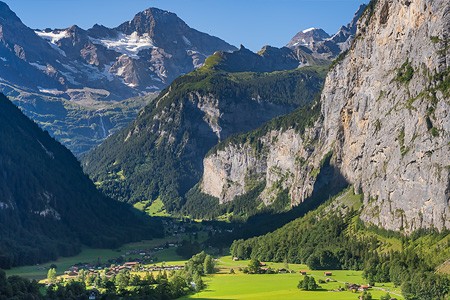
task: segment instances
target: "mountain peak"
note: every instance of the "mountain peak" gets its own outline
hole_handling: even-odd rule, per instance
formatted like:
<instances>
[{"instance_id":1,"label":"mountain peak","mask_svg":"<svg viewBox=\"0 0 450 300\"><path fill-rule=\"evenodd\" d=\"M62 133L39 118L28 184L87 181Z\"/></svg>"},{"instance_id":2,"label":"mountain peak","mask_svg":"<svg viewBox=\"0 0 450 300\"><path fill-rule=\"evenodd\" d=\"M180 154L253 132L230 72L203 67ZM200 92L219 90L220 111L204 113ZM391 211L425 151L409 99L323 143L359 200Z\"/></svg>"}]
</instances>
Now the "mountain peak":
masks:
<instances>
[{"instance_id":1,"label":"mountain peak","mask_svg":"<svg viewBox=\"0 0 450 300\"><path fill-rule=\"evenodd\" d=\"M156 8L152 7L136 14L132 20L125 22L118 27L116 29L126 34L132 34L134 31L141 35L145 34L154 35L158 28L162 28L177 31L181 28L189 28L184 21L183 21L174 13L163 10Z\"/></svg>"},{"instance_id":2,"label":"mountain peak","mask_svg":"<svg viewBox=\"0 0 450 300\"><path fill-rule=\"evenodd\" d=\"M302 46L308 45L312 43L320 42L330 38L329 34L324 31L323 29L311 27L311 28L306 29L301 31L296 34L288 44L287 46L290 47L299 46L304 45Z\"/></svg>"},{"instance_id":3,"label":"mountain peak","mask_svg":"<svg viewBox=\"0 0 450 300\"><path fill-rule=\"evenodd\" d=\"M316 30L316 28L312 27L307 29L306 29L301 32L306 33L307 33L311 31Z\"/></svg>"},{"instance_id":4,"label":"mountain peak","mask_svg":"<svg viewBox=\"0 0 450 300\"><path fill-rule=\"evenodd\" d=\"M172 15L176 16L176 14L171 12L154 7L149 7L143 11L136 14L137 15L141 14L145 14L149 16L166 15Z\"/></svg>"}]
</instances>

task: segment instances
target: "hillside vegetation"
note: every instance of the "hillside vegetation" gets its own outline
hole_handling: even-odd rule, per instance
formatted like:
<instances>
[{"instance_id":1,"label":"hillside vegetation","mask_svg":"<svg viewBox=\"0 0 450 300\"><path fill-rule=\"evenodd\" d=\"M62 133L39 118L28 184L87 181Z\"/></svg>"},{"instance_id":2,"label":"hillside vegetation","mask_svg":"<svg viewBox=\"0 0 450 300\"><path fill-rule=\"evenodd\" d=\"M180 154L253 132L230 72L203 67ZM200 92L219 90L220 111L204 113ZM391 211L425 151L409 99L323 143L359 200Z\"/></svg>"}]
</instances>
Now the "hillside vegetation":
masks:
<instances>
[{"instance_id":1,"label":"hillside vegetation","mask_svg":"<svg viewBox=\"0 0 450 300\"><path fill-rule=\"evenodd\" d=\"M73 255L79 252L82 244L97 247L115 247L121 243L146 237L150 238L161 234L161 225L157 222L150 222L132 211L130 206L116 202L102 195L83 172L79 163L69 150L57 142L30 120L13 104L4 95L0 96L0 268L8 268L19 265L40 263L61 256Z\"/></svg>"}]
</instances>

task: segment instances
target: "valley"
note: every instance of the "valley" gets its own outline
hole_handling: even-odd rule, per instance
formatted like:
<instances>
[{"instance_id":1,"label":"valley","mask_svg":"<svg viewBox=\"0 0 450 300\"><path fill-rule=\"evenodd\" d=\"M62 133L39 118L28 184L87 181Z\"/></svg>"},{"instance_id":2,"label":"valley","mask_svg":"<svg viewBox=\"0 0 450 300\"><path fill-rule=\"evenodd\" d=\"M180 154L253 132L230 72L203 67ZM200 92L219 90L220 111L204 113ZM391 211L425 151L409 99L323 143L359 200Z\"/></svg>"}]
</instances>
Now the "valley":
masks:
<instances>
[{"instance_id":1,"label":"valley","mask_svg":"<svg viewBox=\"0 0 450 300\"><path fill-rule=\"evenodd\" d=\"M375 300L387 294L403 300L401 279L397 278L395 284L384 279L382 274L394 272L394 265L390 270L378 269L379 263L370 262L374 259L382 259L383 255L388 255L397 260L395 253L408 252L415 256L416 263L440 266L450 254L450 237L449 233L418 235L407 240L393 232L385 232L372 228L366 228L359 223L355 212L361 210L361 198L353 193L350 187L334 198L328 200L313 212L288 224L275 232L248 240L249 245L240 245L244 241L239 239L244 232L240 227L252 228L250 224L181 219L164 217L163 222L166 229L165 238L126 244L118 248L109 250L103 249L84 248L79 255L38 265L14 268L7 271L7 275L16 275L45 282L50 268L57 266L57 276L65 282L76 282L86 280L86 288L104 292L100 283L93 279L82 279L80 270L85 270L94 278L109 278L118 285L117 277L122 273L131 278L137 274L143 281L149 273L156 277L163 273L168 273L168 282L172 282L172 276L182 276L189 257L204 248L215 260L215 272L202 278L206 286L200 292L191 291L183 299L258 299L264 295L273 298L283 297L294 299L300 296L306 299L328 299L333 292L333 299L352 299L363 292L358 291L358 286L371 286L368 290ZM297 230L309 230L309 236L302 243L311 245L316 253L326 249L330 251L328 261L312 262L311 257L304 263L299 263L294 253L302 254L303 249L297 249L295 244L285 245L296 240L271 238L276 234L291 234ZM348 216L349 223L340 229L345 238L341 241L333 239L333 217L325 215L336 212L344 219ZM302 291L296 287L305 272L309 276L313 276L321 287L316 291ZM230 249L216 248L214 241L224 238L233 233L235 241ZM248 274L252 260L244 258L248 255L262 259L257 274ZM159 199L155 208L146 209L149 215L161 214L161 203ZM259 245L256 253L248 254L252 249L254 241L265 240L263 244ZM364 257L365 249L376 249L378 254L373 257ZM349 252L333 259L331 252L340 253L345 250ZM132 291L136 288L131 282L126 289ZM270 249L274 249L279 255L272 256ZM314 228L308 225L317 218ZM313 237L317 232L324 236L320 238ZM338 245L343 242L346 246L340 250ZM145 204L136 205L145 211ZM363 255L356 260L351 258L356 255ZM368 264L359 264L361 259ZM293 225L298 229L292 230ZM297 233L300 237L305 234Z\"/></svg>"},{"instance_id":2,"label":"valley","mask_svg":"<svg viewBox=\"0 0 450 300\"><path fill-rule=\"evenodd\" d=\"M256 52L241 44L238 48L213 35L193 29L174 12L153 7L133 12L134 17L113 27L96 24L84 29L77 25L51 28L32 29L4 2L0 0L0 300L72 300L269 299L450 300L450 3L445 0L372 0L366 4L353 0L355 14L332 35L310 23L279 47L265 45ZM286 9L287 3L306 19L303 1L269 1L237 22L257 20L263 10L271 16L263 20L279 30L290 32L285 18L276 14L277 9ZM218 1L197 9L183 7L175 0L171 3L182 16L204 14L192 23L200 26L218 6L231 4ZM347 1L337 0L329 4L335 11L326 18L313 20L319 24L341 21ZM219 27L229 32L234 24L217 20L207 25L208 31ZM258 30L251 39L274 38L273 30ZM310 0L311 16L329 10ZM233 7L236 13L250 8L243 4ZM236 40L243 37L243 29L232 33ZM93 1L88 9L94 12L101 7ZM96 14L100 21L114 15ZM79 15L80 23L89 17Z\"/></svg>"}]
</instances>

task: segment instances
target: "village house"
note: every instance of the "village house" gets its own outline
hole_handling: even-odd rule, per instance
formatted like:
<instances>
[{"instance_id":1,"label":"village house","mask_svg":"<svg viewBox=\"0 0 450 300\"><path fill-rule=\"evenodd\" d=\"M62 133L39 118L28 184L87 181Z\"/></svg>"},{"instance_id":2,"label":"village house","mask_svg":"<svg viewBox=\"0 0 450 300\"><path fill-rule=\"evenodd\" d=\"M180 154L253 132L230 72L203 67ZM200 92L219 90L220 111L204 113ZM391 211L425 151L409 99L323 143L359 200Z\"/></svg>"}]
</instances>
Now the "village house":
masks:
<instances>
[{"instance_id":1,"label":"village house","mask_svg":"<svg viewBox=\"0 0 450 300\"><path fill-rule=\"evenodd\" d=\"M370 288L372 288L368 285L361 285L358 290L362 292L363 291L365 291L369 289Z\"/></svg>"}]
</instances>

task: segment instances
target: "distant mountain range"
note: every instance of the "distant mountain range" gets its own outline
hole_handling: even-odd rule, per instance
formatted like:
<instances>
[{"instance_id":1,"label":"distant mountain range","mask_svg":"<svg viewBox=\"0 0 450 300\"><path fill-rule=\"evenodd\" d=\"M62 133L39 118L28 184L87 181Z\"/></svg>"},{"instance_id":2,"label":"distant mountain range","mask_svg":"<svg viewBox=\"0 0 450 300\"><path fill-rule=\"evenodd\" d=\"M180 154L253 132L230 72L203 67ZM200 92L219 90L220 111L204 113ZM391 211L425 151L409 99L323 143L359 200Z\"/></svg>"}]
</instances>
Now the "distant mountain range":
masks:
<instances>
[{"instance_id":1,"label":"distant mountain range","mask_svg":"<svg viewBox=\"0 0 450 300\"><path fill-rule=\"evenodd\" d=\"M85 152L134 118L138 110L148 103L148 99L122 102L126 99L160 91L180 75L187 73L202 65L206 57L218 50L233 51L235 47L217 38L191 28L173 13L153 8L140 12L130 21L113 28L96 25L86 31L75 25L64 29L33 30L24 25L14 12L4 3L0 1L0 85L2 92L9 96L26 114L77 154Z\"/></svg>"},{"instance_id":2,"label":"distant mountain range","mask_svg":"<svg viewBox=\"0 0 450 300\"><path fill-rule=\"evenodd\" d=\"M179 76L188 73L202 65L207 57L218 51L225 60L229 52L236 51L235 47L217 38L191 28L175 14L155 8L150 8L135 15L133 19L111 29L97 24L86 30L75 25L62 29L29 29L6 4L0 1L0 89L30 117L78 156L100 143L111 134L122 128L136 117L138 111L156 97L157 93ZM331 39L322 29L303 30L284 48L278 49L266 45L259 53L250 56L249 51L236 60L254 71L264 71L294 69L300 66L325 63L339 54L355 33L355 21L343 27Z\"/></svg>"},{"instance_id":3,"label":"distant mountain range","mask_svg":"<svg viewBox=\"0 0 450 300\"><path fill-rule=\"evenodd\" d=\"M32 30L24 25L5 3L0 3L0 10L2 33L0 37L2 54L0 75L3 80L15 85L24 86L33 91L66 97L73 100L79 100L79 93L91 93L92 97L105 101L126 99L150 91L160 90L181 74L188 73L203 63L206 57L218 50L232 51L236 48L217 38L191 28L174 14L153 7L137 14L132 20L124 23L115 28L109 28L99 25L95 25L86 31L75 25L64 29ZM19 71L22 75L18 76Z\"/></svg>"}]
</instances>

